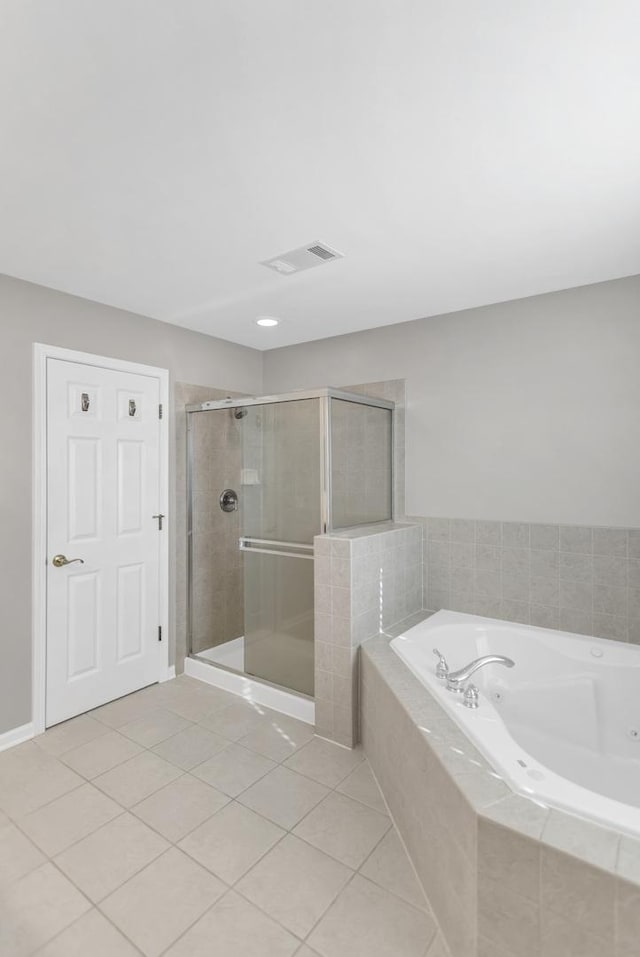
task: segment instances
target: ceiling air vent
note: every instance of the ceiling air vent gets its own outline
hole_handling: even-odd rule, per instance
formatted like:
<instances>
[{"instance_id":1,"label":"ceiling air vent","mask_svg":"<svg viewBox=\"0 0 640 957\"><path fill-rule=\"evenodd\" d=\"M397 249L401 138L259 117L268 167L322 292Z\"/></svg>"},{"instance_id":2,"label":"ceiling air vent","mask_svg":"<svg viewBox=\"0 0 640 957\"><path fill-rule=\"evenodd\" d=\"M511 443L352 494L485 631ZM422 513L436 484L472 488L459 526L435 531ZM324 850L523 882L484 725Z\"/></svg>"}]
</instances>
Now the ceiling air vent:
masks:
<instances>
[{"instance_id":1,"label":"ceiling air vent","mask_svg":"<svg viewBox=\"0 0 640 957\"><path fill-rule=\"evenodd\" d=\"M261 262L261 264L283 275L287 275L315 267L338 258L342 258L343 254L321 242L317 241L302 247L298 248Z\"/></svg>"},{"instance_id":2,"label":"ceiling air vent","mask_svg":"<svg viewBox=\"0 0 640 957\"><path fill-rule=\"evenodd\" d=\"M320 244L316 244L307 248L307 251L325 261L336 258L336 253L335 253L327 247Z\"/></svg>"}]
</instances>

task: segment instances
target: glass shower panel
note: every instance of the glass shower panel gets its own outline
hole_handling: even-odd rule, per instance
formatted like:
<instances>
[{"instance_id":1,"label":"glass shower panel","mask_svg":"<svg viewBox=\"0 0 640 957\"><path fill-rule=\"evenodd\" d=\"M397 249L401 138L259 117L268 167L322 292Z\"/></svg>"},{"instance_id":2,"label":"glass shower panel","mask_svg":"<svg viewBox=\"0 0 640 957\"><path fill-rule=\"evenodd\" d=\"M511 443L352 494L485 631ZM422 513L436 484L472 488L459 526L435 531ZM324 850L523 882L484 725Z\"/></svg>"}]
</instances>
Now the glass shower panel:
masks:
<instances>
[{"instance_id":1,"label":"glass shower panel","mask_svg":"<svg viewBox=\"0 0 640 957\"><path fill-rule=\"evenodd\" d=\"M322 531L322 441L320 400L315 398L246 407L243 423L243 458L241 478L241 514L245 569L245 673L308 694L313 694L313 537Z\"/></svg>"},{"instance_id":2,"label":"glass shower panel","mask_svg":"<svg viewBox=\"0 0 640 957\"><path fill-rule=\"evenodd\" d=\"M332 523L335 528L386 521L392 518L392 410L331 398L331 461Z\"/></svg>"},{"instance_id":3,"label":"glass shower panel","mask_svg":"<svg viewBox=\"0 0 640 957\"><path fill-rule=\"evenodd\" d=\"M295 557L247 551L244 555L245 567L245 672L273 683L310 696L314 695L314 561L300 556Z\"/></svg>"},{"instance_id":4,"label":"glass shower panel","mask_svg":"<svg viewBox=\"0 0 640 957\"><path fill-rule=\"evenodd\" d=\"M242 556L237 547L241 529L239 512L223 512L219 506L219 495L225 489L239 489L242 460L241 422L235 419L232 409L193 414L190 418L190 437L193 466L191 472L191 628L191 652L199 655L243 635L243 593L244 585Z\"/></svg>"},{"instance_id":5,"label":"glass shower panel","mask_svg":"<svg viewBox=\"0 0 640 957\"><path fill-rule=\"evenodd\" d=\"M243 420L242 517L243 535L250 538L311 544L321 529L321 447L320 402L317 398L245 407L246 416Z\"/></svg>"}]
</instances>

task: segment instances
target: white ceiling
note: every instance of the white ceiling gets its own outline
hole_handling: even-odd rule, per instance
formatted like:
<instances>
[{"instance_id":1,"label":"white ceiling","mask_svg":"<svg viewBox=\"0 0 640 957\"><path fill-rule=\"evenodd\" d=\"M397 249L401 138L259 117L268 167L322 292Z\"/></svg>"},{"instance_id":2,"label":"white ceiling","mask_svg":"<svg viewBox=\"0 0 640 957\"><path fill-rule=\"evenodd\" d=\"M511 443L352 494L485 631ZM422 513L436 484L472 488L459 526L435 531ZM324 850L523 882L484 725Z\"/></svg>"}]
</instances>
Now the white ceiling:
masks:
<instances>
[{"instance_id":1,"label":"white ceiling","mask_svg":"<svg viewBox=\"0 0 640 957\"><path fill-rule=\"evenodd\" d=\"M385 0L1 0L0 13L0 272L259 348L284 345L640 272L640 4L635 0ZM315 239L344 252L344 259L286 278L270 272L258 262ZM276 329L259 329L253 320L263 313L284 320Z\"/></svg>"}]
</instances>

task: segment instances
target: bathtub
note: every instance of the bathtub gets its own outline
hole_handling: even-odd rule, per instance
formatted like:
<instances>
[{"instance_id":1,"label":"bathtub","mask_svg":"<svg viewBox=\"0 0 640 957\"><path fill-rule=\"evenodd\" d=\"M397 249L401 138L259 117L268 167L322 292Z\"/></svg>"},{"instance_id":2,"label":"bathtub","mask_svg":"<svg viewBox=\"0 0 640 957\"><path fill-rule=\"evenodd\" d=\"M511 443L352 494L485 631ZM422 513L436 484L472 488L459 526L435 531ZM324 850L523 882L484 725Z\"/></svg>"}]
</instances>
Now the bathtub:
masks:
<instances>
[{"instance_id":1,"label":"bathtub","mask_svg":"<svg viewBox=\"0 0 640 957\"><path fill-rule=\"evenodd\" d=\"M541 803L640 836L640 647L606 640L442 610L392 640L391 648L433 695L491 765L513 789ZM435 675L437 661L431 649L438 647L453 672L484 654L508 655L516 664L511 670L495 663L476 672L470 680L479 688L479 707L475 711L463 706L460 695L451 693Z\"/></svg>"}]
</instances>

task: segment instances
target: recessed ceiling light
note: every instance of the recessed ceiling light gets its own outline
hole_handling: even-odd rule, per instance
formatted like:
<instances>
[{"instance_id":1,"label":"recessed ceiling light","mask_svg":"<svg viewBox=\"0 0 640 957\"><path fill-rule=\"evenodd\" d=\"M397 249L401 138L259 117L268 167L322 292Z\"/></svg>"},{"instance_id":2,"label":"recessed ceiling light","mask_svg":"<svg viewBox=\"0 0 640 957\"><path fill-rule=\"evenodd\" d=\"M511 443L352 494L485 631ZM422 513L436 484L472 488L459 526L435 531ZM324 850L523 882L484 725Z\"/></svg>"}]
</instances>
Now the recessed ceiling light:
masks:
<instances>
[{"instance_id":1,"label":"recessed ceiling light","mask_svg":"<svg viewBox=\"0 0 640 957\"><path fill-rule=\"evenodd\" d=\"M256 323L260 326L265 327L273 327L279 325L279 319L273 317L265 316L261 316L256 319Z\"/></svg>"}]
</instances>

